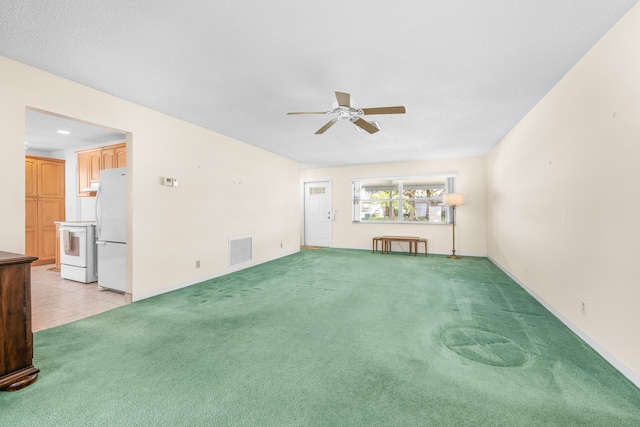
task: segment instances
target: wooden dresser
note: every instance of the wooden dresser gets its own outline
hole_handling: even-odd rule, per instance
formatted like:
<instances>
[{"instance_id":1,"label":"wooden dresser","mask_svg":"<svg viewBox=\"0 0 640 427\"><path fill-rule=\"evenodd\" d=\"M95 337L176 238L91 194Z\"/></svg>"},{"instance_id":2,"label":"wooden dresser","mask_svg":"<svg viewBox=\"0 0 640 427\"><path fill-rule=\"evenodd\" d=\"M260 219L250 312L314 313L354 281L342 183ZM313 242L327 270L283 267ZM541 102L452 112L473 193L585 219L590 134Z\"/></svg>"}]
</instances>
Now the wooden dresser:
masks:
<instances>
[{"instance_id":1,"label":"wooden dresser","mask_svg":"<svg viewBox=\"0 0 640 427\"><path fill-rule=\"evenodd\" d=\"M32 365L33 354L33 337L31 325L31 263L38 258L0 251L0 391L14 391L25 387L36 381L39 370Z\"/></svg>"}]
</instances>

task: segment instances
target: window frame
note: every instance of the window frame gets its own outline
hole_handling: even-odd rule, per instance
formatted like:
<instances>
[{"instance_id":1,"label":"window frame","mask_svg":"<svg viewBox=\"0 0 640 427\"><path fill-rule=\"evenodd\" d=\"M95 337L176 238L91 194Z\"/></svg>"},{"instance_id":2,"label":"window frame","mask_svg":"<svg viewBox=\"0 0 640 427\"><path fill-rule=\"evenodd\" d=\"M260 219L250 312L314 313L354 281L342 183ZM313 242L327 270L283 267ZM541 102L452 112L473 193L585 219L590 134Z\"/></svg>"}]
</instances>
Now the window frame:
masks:
<instances>
[{"instance_id":1,"label":"window frame","mask_svg":"<svg viewBox=\"0 0 640 427\"><path fill-rule=\"evenodd\" d=\"M455 187L458 173L440 173L427 175L396 177L380 177L374 178L352 179L352 222L368 224L401 224L442 225L451 224L451 208L443 204L445 194L455 193ZM405 220L404 203L409 202L423 201L429 203L434 200L439 200L444 212L445 221L431 222L427 211L425 220ZM444 184L444 191L438 197L427 197L409 198L404 195L405 188L421 186L409 183L412 182L442 180ZM381 201L389 206L389 215L382 219L367 219L362 216L362 205L373 201ZM380 190L389 192L388 198L361 198L363 183L374 183L379 182L378 186ZM389 182L385 189L385 181ZM397 196L393 197L395 192ZM394 213L397 208L397 214Z\"/></svg>"}]
</instances>

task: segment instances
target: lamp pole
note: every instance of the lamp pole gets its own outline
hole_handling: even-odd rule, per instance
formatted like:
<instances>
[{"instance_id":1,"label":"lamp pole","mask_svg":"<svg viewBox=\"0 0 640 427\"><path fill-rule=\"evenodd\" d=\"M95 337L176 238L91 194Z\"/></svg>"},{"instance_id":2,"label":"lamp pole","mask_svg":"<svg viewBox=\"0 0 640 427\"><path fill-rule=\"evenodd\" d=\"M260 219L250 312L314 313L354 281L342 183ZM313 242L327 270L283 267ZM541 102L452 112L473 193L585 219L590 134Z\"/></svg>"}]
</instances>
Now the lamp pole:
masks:
<instances>
[{"instance_id":1,"label":"lamp pole","mask_svg":"<svg viewBox=\"0 0 640 427\"><path fill-rule=\"evenodd\" d=\"M452 250L452 254L448 256L448 258L457 259L461 258L459 256L455 254L456 250L455 249L455 219L456 205L452 205L452 233L453 237L452 241L453 245Z\"/></svg>"},{"instance_id":2,"label":"lamp pole","mask_svg":"<svg viewBox=\"0 0 640 427\"><path fill-rule=\"evenodd\" d=\"M448 256L448 258L457 259L461 258L456 254L455 245L455 233L456 211L456 207L464 204L464 194L451 193L444 196L444 204L451 206L452 210L452 233L453 237L452 254Z\"/></svg>"}]
</instances>

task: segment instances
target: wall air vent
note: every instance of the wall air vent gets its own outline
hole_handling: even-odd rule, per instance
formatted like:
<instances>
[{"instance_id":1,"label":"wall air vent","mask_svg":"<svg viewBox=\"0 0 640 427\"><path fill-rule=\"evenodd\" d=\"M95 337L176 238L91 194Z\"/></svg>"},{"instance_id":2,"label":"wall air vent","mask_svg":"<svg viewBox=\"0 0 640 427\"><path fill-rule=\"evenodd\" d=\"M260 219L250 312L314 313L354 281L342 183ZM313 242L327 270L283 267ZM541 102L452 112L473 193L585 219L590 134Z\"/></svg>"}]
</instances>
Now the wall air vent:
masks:
<instances>
[{"instance_id":1,"label":"wall air vent","mask_svg":"<svg viewBox=\"0 0 640 427\"><path fill-rule=\"evenodd\" d=\"M244 237L246 238L229 239L229 267L245 262L252 260L252 237Z\"/></svg>"}]
</instances>

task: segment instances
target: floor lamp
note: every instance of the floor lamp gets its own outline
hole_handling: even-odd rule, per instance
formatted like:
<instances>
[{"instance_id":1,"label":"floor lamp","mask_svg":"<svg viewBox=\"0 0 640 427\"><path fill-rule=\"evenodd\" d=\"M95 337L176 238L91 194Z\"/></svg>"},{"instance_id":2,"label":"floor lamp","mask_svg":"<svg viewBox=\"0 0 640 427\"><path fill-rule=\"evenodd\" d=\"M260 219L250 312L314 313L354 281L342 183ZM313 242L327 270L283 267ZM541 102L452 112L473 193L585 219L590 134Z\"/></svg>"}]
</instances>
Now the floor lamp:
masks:
<instances>
[{"instance_id":1,"label":"floor lamp","mask_svg":"<svg viewBox=\"0 0 640 427\"><path fill-rule=\"evenodd\" d=\"M464 205L464 194L459 194L454 193L450 194L444 194L444 204L452 207L452 220L453 240L453 244L452 255L449 255L448 258L459 259L460 257L455 254L456 250L455 249L455 222L456 218L455 214L457 206Z\"/></svg>"}]
</instances>

